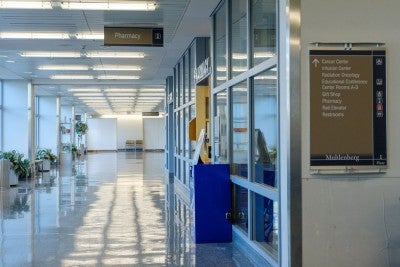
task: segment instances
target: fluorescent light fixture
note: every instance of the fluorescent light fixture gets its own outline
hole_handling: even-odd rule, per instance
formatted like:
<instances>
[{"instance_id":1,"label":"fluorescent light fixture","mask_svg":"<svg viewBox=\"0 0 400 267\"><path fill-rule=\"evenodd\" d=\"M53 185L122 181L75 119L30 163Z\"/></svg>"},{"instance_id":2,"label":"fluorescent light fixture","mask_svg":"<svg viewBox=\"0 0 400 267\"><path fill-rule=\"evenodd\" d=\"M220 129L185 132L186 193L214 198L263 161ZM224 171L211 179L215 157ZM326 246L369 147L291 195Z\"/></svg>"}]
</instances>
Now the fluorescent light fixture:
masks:
<instances>
[{"instance_id":1,"label":"fluorescent light fixture","mask_svg":"<svg viewBox=\"0 0 400 267\"><path fill-rule=\"evenodd\" d=\"M104 71L108 70L109 71L140 71L142 68L139 66L134 65L130 66L116 65L95 65L97 66L93 66L93 70Z\"/></svg>"},{"instance_id":2,"label":"fluorescent light fixture","mask_svg":"<svg viewBox=\"0 0 400 267\"><path fill-rule=\"evenodd\" d=\"M0 38L3 39L70 39L69 34L65 33L61 33L41 32L1 32L0 34Z\"/></svg>"},{"instance_id":3,"label":"fluorescent light fixture","mask_svg":"<svg viewBox=\"0 0 400 267\"><path fill-rule=\"evenodd\" d=\"M234 67L233 66L232 71L237 72L243 72L248 70L248 68L246 67Z\"/></svg>"},{"instance_id":4,"label":"fluorescent light fixture","mask_svg":"<svg viewBox=\"0 0 400 267\"><path fill-rule=\"evenodd\" d=\"M132 11L154 11L156 8L156 3L149 1L140 1L118 2L107 1L105 2L74 2L66 1L61 3L61 9L88 10L109 10Z\"/></svg>"},{"instance_id":5,"label":"fluorescent light fixture","mask_svg":"<svg viewBox=\"0 0 400 267\"><path fill-rule=\"evenodd\" d=\"M104 98L102 99L97 99L99 100L93 99L83 99L82 102L86 103L84 104L89 103L108 103L108 101ZM79 99L81 99L84 97L79 97Z\"/></svg>"},{"instance_id":6,"label":"fluorescent light fixture","mask_svg":"<svg viewBox=\"0 0 400 267\"><path fill-rule=\"evenodd\" d=\"M247 54L243 53L233 53L232 56L233 59L241 59L239 60L247 59L248 55L247 57Z\"/></svg>"},{"instance_id":7,"label":"fluorescent light fixture","mask_svg":"<svg viewBox=\"0 0 400 267\"><path fill-rule=\"evenodd\" d=\"M100 95L102 96L81 96L80 95L79 100L84 101L91 101L89 100L98 101L106 101L106 97L105 99L104 95Z\"/></svg>"},{"instance_id":8,"label":"fluorescent light fixture","mask_svg":"<svg viewBox=\"0 0 400 267\"><path fill-rule=\"evenodd\" d=\"M126 96L122 97L108 97L108 99L112 101L115 100L130 100L130 101L134 99L135 98L130 96L128 97L129 96Z\"/></svg>"},{"instance_id":9,"label":"fluorescent light fixture","mask_svg":"<svg viewBox=\"0 0 400 267\"><path fill-rule=\"evenodd\" d=\"M0 8L7 9L52 9L51 1L0 1Z\"/></svg>"},{"instance_id":10,"label":"fluorescent light fixture","mask_svg":"<svg viewBox=\"0 0 400 267\"><path fill-rule=\"evenodd\" d=\"M65 51L61 52L45 51L25 51L27 52L22 52L21 51L20 56L25 57L40 57L59 58L78 58L81 56L80 52L71 52Z\"/></svg>"},{"instance_id":11,"label":"fluorescent light fixture","mask_svg":"<svg viewBox=\"0 0 400 267\"><path fill-rule=\"evenodd\" d=\"M140 79L140 76L129 76L113 75L100 75L96 78L103 80L105 79L118 80L131 80Z\"/></svg>"},{"instance_id":12,"label":"fluorescent light fixture","mask_svg":"<svg viewBox=\"0 0 400 267\"><path fill-rule=\"evenodd\" d=\"M257 80L277 80L277 76L275 75L258 75L260 76L255 76L254 79Z\"/></svg>"},{"instance_id":13,"label":"fluorescent light fixture","mask_svg":"<svg viewBox=\"0 0 400 267\"><path fill-rule=\"evenodd\" d=\"M83 96L103 96L103 94L101 93L74 93L74 96L78 97Z\"/></svg>"},{"instance_id":14,"label":"fluorescent light fixture","mask_svg":"<svg viewBox=\"0 0 400 267\"><path fill-rule=\"evenodd\" d=\"M144 58L144 56L145 56L143 52L120 52L100 51L88 51L86 54L87 57L92 58Z\"/></svg>"},{"instance_id":15,"label":"fluorescent light fixture","mask_svg":"<svg viewBox=\"0 0 400 267\"><path fill-rule=\"evenodd\" d=\"M81 79L93 79L94 77L90 75L54 75L49 78L54 79L78 79L76 80Z\"/></svg>"},{"instance_id":16,"label":"fluorescent light fixture","mask_svg":"<svg viewBox=\"0 0 400 267\"><path fill-rule=\"evenodd\" d=\"M220 72L226 72L227 71L227 67L221 66L217 66L217 71Z\"/></svg>"},{"instance_id":17,"label":"fluorescent light fixture","mask_svg":"<svg viewBox=\"0 0 400 267\"><path fill-rule=\"evenodd\" d=\"M255 58L270 58L275 56L276 54L277 53L269 52L255 52L254 55Z\"/></svg>"},{"instance_id":18,"label":"fluorescent light fixture","mask_svg":"<svg viewBox=\"0 0 400 267\"><path fill-rule=\"evenodd\" d=\"M129 92L133 93L137 91L137 89L131 88L107 88L109 89L104 89L105 92L110 93L129 93Z\"/></svg>"},{"instance_id":19,"label":"fluorescent light fixture","mask_svg":"<svg viewBox=\"0 0 400 267\"><path fill-rule=\"evenodd\" d=\"M103 40L104 38L104 33L90 33L80 32L82 33L78 33L74 36L78 39L89 40Z\"/></svg>"},{"instance_id":20,"label":"fluorescent light fixture","mask_svg":"<svg viewBox=\"0 0 400 267\"><path fill-rule=\"evenodd\" d=\"M37 69L42 70L89 70L89 67L85 65L41 65L43 66L38 66Z\"/></svg>"},{"instance_id":21,"label":"fluorescent light fixture","mask_svg":"<svg viewBox=\"0 0 400 267\"><path fill-rule=\"evenodd\" d=\"M97 88L70 88L72 89L68 89L68 91L73 92L101 92L101 89Z\"/></svg>"},{"instance_id":22,"label":"fluorescent light fixture","mask_svg":"<svg viewBox=\"0 0 400 267\"><path fill-rule=\"evenodd\" d=\"M134 96L137 94L134 92L107 92L107 96Z\"/></svg>"}]
</instances>

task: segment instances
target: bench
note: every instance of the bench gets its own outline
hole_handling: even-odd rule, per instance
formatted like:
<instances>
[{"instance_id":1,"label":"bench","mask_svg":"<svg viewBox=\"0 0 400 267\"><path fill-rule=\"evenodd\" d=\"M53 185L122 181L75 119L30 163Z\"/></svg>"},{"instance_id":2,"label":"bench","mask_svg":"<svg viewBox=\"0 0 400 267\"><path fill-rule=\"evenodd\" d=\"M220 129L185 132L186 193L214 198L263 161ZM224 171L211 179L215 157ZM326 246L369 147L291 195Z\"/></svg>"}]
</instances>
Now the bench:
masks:
<instances>
[{"instance_id":1,"label":"bench","mask_svg":"<svg viewBox=\"0 0 400 267\"><path fill-rule=\"evenodd\" d=\"M130 150L128 149L137 150L143 150L143 140L126 140L125 146L125 150Z\"/></svg>"}]
</instances>

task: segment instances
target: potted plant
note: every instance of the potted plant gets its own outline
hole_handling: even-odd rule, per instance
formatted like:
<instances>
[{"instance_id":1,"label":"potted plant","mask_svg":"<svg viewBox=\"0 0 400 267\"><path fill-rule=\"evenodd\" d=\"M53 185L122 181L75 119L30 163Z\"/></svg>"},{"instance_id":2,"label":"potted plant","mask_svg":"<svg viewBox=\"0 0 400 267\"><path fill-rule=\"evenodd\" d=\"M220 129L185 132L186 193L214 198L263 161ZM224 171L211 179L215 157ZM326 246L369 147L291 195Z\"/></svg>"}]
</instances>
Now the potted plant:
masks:
<instances>
[{"instance_id":1,"label":"potted plant","mask_svg":"<svg viewBox=\"0 0 400 267\"><path fill-rule=\"evenodd\" d=\"M75 144L74 142L71 146L71 150L73 159L75 158L78 153L78 150L76 145Z\"/></svg>"},{"instance_id":2,"label":"potted plant","mask_svg":"<svg viewBox=\"0 0 400 267\"><path fill-rule=\"evenodd\" d=\"M0 158L8 159L10 162L10 171L9 175L10 185L14 185L18 184L18 178L26 178L30 176L30 163L29 159L24 158L24 155L14 150L13 150L9 152L5 152L0 154Z\"/></svg>"},{"instance_id":3,"label":"potted plant","mask_svg":"<svg viewBox=\"0 0 400 267\"><path fill-rule=\"evenodd\" d=\"M36 159L41 160L43 160L42 169L40 170L45 171L50 171L51 163L55 163L57 158L55 154L53 154L51 149L40 149L42 150L38 150L36 154Z\"/></svg>"},{"instance_id":4,"label":"potted plant","mask_svg":"<svg viewBox=\"0 0 400 267\"><path fill-rule=\"evenodd\" d=\"M82 136L86 134L88 130L88 126L87 123L81 121L77 121L75 124L75 132L77 133L78 137L78 148L76 149L80 150L82 145ZM80 154L78 151L78 155Z\"/></svg>"}]
</instances>

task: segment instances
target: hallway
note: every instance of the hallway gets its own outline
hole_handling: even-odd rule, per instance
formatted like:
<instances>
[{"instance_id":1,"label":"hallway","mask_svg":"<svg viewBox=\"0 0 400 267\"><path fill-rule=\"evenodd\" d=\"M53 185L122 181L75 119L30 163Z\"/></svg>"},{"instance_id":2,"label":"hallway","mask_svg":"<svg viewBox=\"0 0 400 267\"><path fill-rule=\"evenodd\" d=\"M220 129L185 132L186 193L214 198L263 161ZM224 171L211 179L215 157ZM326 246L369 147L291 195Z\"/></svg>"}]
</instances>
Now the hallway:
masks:
<instances>
[{"instance_id":1,"label":"hallway","mask_svg":"<svg viewBox=\"0 0 400 267\"><path fill-rule=\"evenodd\" d=\"M169 184L164 174L164 154L156 152L110 152L106 153L89 153L84 160L72 162L64 159L59 171L53 170L49 173L40 174L37 180L22 182L16 187L1 191L1 205L0 209L1 221L0 249L1 257L0 266L170 266L253 266L239 251L230 244L208 244L196 245L191 242L190 236L189 213L186 205L175 198L173 184Z\"/></svg>"}]
</instances>

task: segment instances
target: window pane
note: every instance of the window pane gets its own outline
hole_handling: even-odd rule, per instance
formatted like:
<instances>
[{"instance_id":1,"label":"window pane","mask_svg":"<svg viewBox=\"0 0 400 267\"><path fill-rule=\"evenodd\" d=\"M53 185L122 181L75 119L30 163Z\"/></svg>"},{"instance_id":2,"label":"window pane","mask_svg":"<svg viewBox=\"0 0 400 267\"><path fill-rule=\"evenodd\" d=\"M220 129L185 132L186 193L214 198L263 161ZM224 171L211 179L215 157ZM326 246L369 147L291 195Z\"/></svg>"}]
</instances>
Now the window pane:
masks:
<instances>
[{"instance_id":1,"label":"window pane","mask_svg":"<svg viewBox=\"0 0 400 267\"><path fill-rule=\"evenodd\" d=\"M179 104L182 105L184 104L185 96L184 79L184 70L183 59L181 59L179 65L179 81L180 91Z\"/></svg>"},{"instance_id":2,"label":"window pane","mask_svg":"<svg viewBox=\"0 0 400 267\"><path fill-rule=\"evenodd\" d=\"M182 109L179 113L180 127L178 131L180 132L180 144L179 148L180 148L178 153L183 156L184 144L184 112Z\"/></svg>"},{"instance_id":3,"label":"window pane","mask_svg":"<svg viewBox=\"0 0 400 267\"><path fill-rule=\"evenodd\" d=\"M248 39L247 24L247 0L232 0L232 42L231 40L232 54L231 56L232 60L232 78L246 71L247 69L247 43Z\"/></svg>"},{"instance_id":4,"label":"window pane","mask_svg":"<svg viewBox=\"0 0 400 267\"><path fill-rule=\"evenodd\" d=\"M177 65L174 69L174 108L177 108L179 105L179 65Z\"/></svg>"},{"instance_id":5,"label":"window pane","mask_svg":"<svg viewBox=\"0 0 400 267\"><path fill-rule=\"evenodd\" d=\"M182 151L181 155L183 156L187 155L184 153L186 152L187 142L186 136L187 132L187 127L186 112L185 114L186 109L182 109L181 112L182 120L181 129L182 137L181 135L182 141Z\"/></svg>"},{"instance_id":6,"label":"window pane","mask_svg":"<svg viewBox=\"0 0 400 267\"><path fill-rule=\"evenodd\" d=\"M224 163L228 162L228 138L227 134L228 106L227 90L223 90L225 91L219 92L216 96L216 118L214 122L217 130L214 134L215 138L215 159L217 163Z\"/></svg>"},{"instance_id":7,"label":"window pane","mask_svg":"<svg viewBox=\"0 0 400 267\"><path fill-rule=\"evenodd\" d=\"M254 160L254 165L255 181L259 183L266 184L272 187L277 187L276 160L277 156L278 132L278 99L277 86L276 71L270 70L262 73L254 77L253 99L254 107Z\"/></svg>"},{"instance_id":8,"label":"window pane","mask_svg":"<svg viewBox=\"0 0 400 267\"><path fill-rule=\"evenodd\" d=\"M189 102L190 100L190 95L189 78L189 54L188 51L185 55L184 60L184 76L185 94L185 102Z\"/></svg>"},{"instance_id":9,"label":"window pane","mask_svg":"<svg viewBox=\"0 0 400 267\"><path fill-rule=\"evenodd\" d=\"M273 254L278 255L278 241L279 227L278 220L279 216L278 207L278 202L275 202L269 199L255 193L255 213L254 217L255 223L255 240L262 246Z\"/></svg>"},{"instance_id":10,"label":"window pane","mask_svg":"<svg viewBox=\"0 0 400 267\"><path fill-rule=\"evenodd\" d=\"M253 0L252 3L251 8L253 16L252 21L253 43L253 54L254 66L274 56L276 52L276 9L276 0Z\"/></svg>"},{"instance_id":11,"label":"window pane","mask_svg":"<svg viewBox=\"0 0 400 267\"><path fill-rule=\"evenodd\" d=\"M185 108L185 124L184 128L185 134L185 150L184 154L186 157L190 157L189 148L190 144L189 135L189 118L190 120L189 113L189 107Z\"/></svg>"},{"instance_id":12,"label":"window pane","mask_svg":"<svg viewBox=\"0 0 400 267\"><path fill-rule=\"evenodd\" d=\"M178 154L179 154L179 123L179 111L174 113L175 118L174 119L176 132L175 130L174 141L175 148L173 153Z\"/></svg>"},{"instance_id":13,"label":"window pane","mask_svg":"<svg viewBox=\"0 0 400 267\"><path fill-rule=\"evenodd\" d=\"M232 168L231 173L240 176L247 177L248 173L247 171L249 142L248 141L248 113L247 90L247 82L242 82L232 88L232 136L233 144L232 150L233 154L232 163Z\"/></svg>"},{"instance_id":14,"label":"window pane","mask_svg":"<svg viewBox=\"0 0 400 267\"><path fill-rule=\"evenodd\" d=\"M227 80L227 64L226 51L227 47L226 38L226 5L225 2L217 12L216 12L214 20L215 22L215 39L214 37L215 43L214 45L215 49L215 85L217 86L223 83Z\"/></svg>"},{"instance_id":15,"label":"window pane","mask_svg":"<svg viewBox=\"0 0 400 267\"><path fill-rule=\"evenodd\" d=\"M234 205L235 209L234 214L234 223L247 233L248 231L248 190L244 188L237 185L235 185L235 190L234 195L235 193L235 200L234 198L235 203Z\"/></svg>"},{"instance_id":16,"label":"window pane","mask_svg":"<svg viewBox=\"0 0 400 267\"><path fill-rule=\"evenodd\" d=\"M196 117L196 112L195 105L191 105L190 108L190 120L191 120ZM191 153L190 157L192 160L195 152L196 142L197 141L193 140L191 142Z\"/></svg>"},{"instance_id":17,"label":"window pane","mask_svg":"<svg viewBox=\"0 0 400 267\"><path fill-rule=\"evenodd\" d=\"M196 84L194 78L194 71L196 67L195 64L196 64L195 59L195 54L196 50L194 45L190 49L190 85L191 91L190 96L191 100L195 100L196 94L195 96L196 88Z\"/></svg>"}]
</instances>

